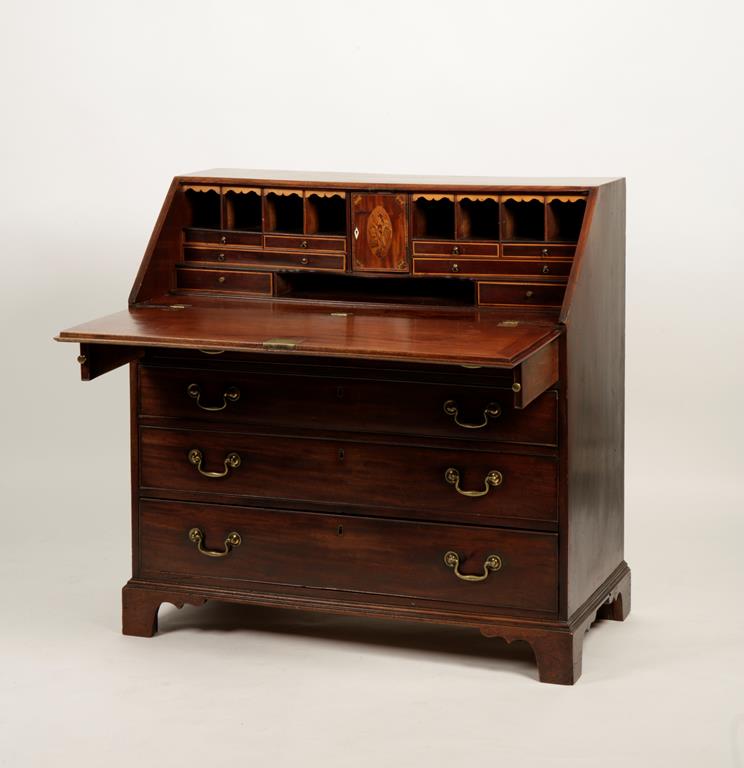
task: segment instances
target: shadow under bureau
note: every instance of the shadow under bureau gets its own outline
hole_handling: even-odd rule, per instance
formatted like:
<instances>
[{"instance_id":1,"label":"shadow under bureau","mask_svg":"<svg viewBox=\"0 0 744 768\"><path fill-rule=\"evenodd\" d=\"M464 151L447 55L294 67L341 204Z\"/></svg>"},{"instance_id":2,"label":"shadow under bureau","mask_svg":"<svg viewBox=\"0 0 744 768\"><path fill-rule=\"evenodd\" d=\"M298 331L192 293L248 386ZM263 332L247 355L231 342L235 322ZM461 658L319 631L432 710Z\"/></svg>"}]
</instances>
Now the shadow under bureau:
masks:
<instances>
[{"instance_id":1,"label":"shadow under bureau","mask_svg":"<svg viewBox=\"0 0 744 768\"><path fill-rule=\"evenodd\" d=\"M127 310L62 332L57 339L79 343L82 379L89 380L127 363L131 371L133 576L123 589L123 633L151 637L161 603L239 602L476 627L486 636L530 643L542 681L571 684L580 676L583 635L596 618L623 620L630 610L630 572L623 558L624 299L625 188L623 179L568 180L408 177L217 170L174 178L132 289Z\"/></svg>"}]
</instances>

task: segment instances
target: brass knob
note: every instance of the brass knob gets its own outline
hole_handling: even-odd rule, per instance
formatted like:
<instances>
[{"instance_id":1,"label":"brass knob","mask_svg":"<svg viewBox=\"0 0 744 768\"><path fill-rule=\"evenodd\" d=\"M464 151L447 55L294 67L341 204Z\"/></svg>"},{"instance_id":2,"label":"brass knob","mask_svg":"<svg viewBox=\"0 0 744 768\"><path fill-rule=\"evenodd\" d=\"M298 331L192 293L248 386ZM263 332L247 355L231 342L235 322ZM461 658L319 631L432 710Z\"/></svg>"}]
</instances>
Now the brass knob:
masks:
<instances>
[{"instance_id":1,"label":"brass knob","mask_svg":"<svg viewBox=\"0 0 744 768\"><path fill-rule=\"evenodd\" d=\"M455 273L459 272L459 266L457 263L453 263L451 266L451 270L454 274Z\"/></svg>"},{"instance_id":2,"label":"brass knob","mask_svg":"<svg viewBox=\"0 0 744 768\"><path fill-rule=\"evenodd\" d=\"M310 262L309 261L308 257L304 256L302 258L301 256L300 262L301 264L306 265Z\"/></svg>"},{"instance_id":3,"label":"brass knob","mask_svg":"<svg viewBox=\"0 0 744 768\"><path fill-rule=\"evenodd\" d=\"M218 280L218 283L224 283L226 279L224 275L220 275L217 280Z\"/></svg>"},{"instance_id":4,"label":"brass knob","mask_svg":"<svg viewBox=\"0 0 744 768\"><path fill-rule=\"evenodd\" d=\"M533 291L531 290L527 290L525 293L525 297L529 299L530 298L533 296Z\"/></svg>"},{"instance_id":5,"label":"brass knob","mask_svg":"<svg viewBox=\"0 0 744 768\"><path fill-rule=\"evenodd\" d=\"M303 248L307 248L308 246L308 242L307 240L303 240L300 244L300 247Z\"/></svg>"},{"instance_id":6,"label":"brass knob","mask_svg":"<svg viewBox=\"0 0 744 768\"><path fill-rule=\"evenodd\" d=\"M220 238L220 243L225 244L227 243L227 237L224 235L223 234Z\"/></svg>"},{"instance_id":7,"label":"brass knob","mask_svg":"<svg viewBox=\"0 0 744 768\"><path fill-rule=\"evenodd\" d=\"M460 249L458 246L454 246L452 249L452 255L460 255Z\"/></svg>"},{"instance_id":8,"label":"brass knob","mask_svg":"<svg viewBox=\"0 0 744 768\"><path fill-rule=\"evenodd\" d=\"M542 255L544 256L548 256L549 252L547 248L543 248L542 251Z\"/></svg>"},{"instance_id":9,"label":"brass knob","mask_svg":"<svg viewBox=\"0 0 744 768\"><path fill-rule=\"evenodd\" d=\"M219 253L217 257L217 260L220 261L224 261L225 259L225 254L223 253Z\"/></svg>"},{"instance_id":10,"label":"brass knob","mask_svg":"<svg viewBox=\"0 0 744 768\"><path fill-rule=\"evenodd\" d=\"M550 271L550 269L548 265L547 264L542 266L542 273L544 274L548 274Z\"/></svg>"}]
</instances>

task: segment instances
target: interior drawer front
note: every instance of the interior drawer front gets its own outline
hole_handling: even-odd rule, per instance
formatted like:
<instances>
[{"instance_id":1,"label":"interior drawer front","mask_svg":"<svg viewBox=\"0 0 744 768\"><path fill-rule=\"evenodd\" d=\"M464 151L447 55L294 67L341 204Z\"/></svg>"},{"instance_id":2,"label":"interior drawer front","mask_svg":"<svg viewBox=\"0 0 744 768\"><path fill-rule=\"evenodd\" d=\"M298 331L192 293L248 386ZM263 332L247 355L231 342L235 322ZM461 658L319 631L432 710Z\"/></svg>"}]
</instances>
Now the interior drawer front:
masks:
<instances>
[{"instance_id":1,"label":"interior drawer front","mask_svg":"<svg viewBox=\"0 0 744 768\"><path fill-rule=\"evenodd\" d=\"M276 235L265 235L264 243L266 248L312 250L342 252L346 252L346 238L336 237L331 237Z\"/></svg>"},{"instance_id":2,"label":"interior drawer front","mask_svg":"<svg viewBox=\"0 0 744 768\"><path fill-rule=\"evenodd\" d=\"M493 275L523 277L544 277L548 279L567 279L571 269L572 262L564 260L541 261L527 260L485 259L463 258L413 258L413 273L420 275L438 275L442 274L468 276L488 276Z\"/></svg>"},{"instance_id":3,"label":"interior drawer front","mask_svg":"<svg viewBox=\"0 0 744 768\"><path fill-rule=\"evenodd\" d=\"M232 249L188 248L184 249L184 260L189 261L212 261L229 264L234 263L264 267L284 267L288 268L345 271L345 256L332 254L297 251L293 252L247 251Z\"/></svg>"},{"instance_id":4,"label":"interior drawer front","mask_svg":"<svg viewBox=\"0 0 744 768\"><path fill-rule=\"evenodd\" d=\"M553 446L557 444L557 393L553 390L546 391L523 410L514 409L512 390L471 386L401 382L390 383L367 380L222 371L175 369L140 366L140 414L144 416L199 420L217 428L237 423L348 431L463 438L472 441L499 441Z\"/></svg>"},{"instance_id":5,"label":"interior drawer front","mask_svg":"<svg viewBox=\"0 0 744 768\"><path fill-rule=\"evenodd\" d=\"M225 506L149 501L140 503L140 570L143 577L200 581L245 580L256 590L259 584L339 590L551 613L557 611L557 535L548 533L526 532L414 522ZM225 552L227 535L237 532L241 542L221 558L202 554L188 532L198 527L202 549ZM483 581L463 581L445 561L447 551L458 555L457 569L462 575L489 575ZM497 555L496 570L486 570L484 563L490 555Z\"/></svg>"},{"instance_id":6,"label":"interior drawer front","mask_svg":"<svg viewBox=\"0 0 744 768\"><path fill-rule=\"evenodd\" d=\"M259 232L237 231L205 229L190 229L188 228L184 230L184 241L190 243L201 243L231 245L239 245L261 247L263 243L263 235Z\"/></svg>"},{"instance_id":7,"label":"interior drawer front","mask_svg":"<svg viewBox=\"0 0 744 768\"><path fill-rule=\"evenodd\" d=\"M561 307L565 291L565 285L560 285L540 283L514 283L480 282L478 286L478 299L480 305L499 306L550 307Z\"/></svg>"},{"instance_id":8,"label":"interior drawer front","mask_svg":"<svg viewBox=\"0 0 744 768\"><path fill-rule=\"evenodd\" d=\"M498 243L479 242L438 242L422 240L413 240L413 255L469 256L475 256L498 257L499 253L499 247Z\"/></svg>"},{"instance_id":9,"label":"interior drawer front","mask_svg":"<svg viewBox=\"0 0 744 768\"><path fill-rule=\"evenodd\" d=\"M182 268L178 267L177 272L177 285L178 289L197 290L225 293L244 293L262 295L272 295L272 275L269 273L223 269L210 269Z\"/></svg>"},{"instance_id":10,"label":"interior drawer front","mask_svg":"<svg viewBox=\"0 0 744 768\"><path fill-rule=\"evenodd\" d=\"M141 427L140 432L140 476L142 492L179 492L243 496L253 499L274 499L300 504L304 501L322 504L413 510L442 519L462 521L493 521L503 518L549 521L557 521L557 460L549 457L468 450L458 450L300 437L287 437ZM479 493L478 497L463 495L461 491ZM497 482L487 482L497 472Z\"/></svg>"},{"instance_id":11,"label":"interior drawer front","mask_svg":"<svg viewBox=\"0 0 744 768\"><path fill-rule=\"evenodd\" d=\"M546 244L506 244L502 245L504 258L527 258L531 259L554 258L569 259L574 257L576 245L554 244Z\"/></svg>"}]
</instances>

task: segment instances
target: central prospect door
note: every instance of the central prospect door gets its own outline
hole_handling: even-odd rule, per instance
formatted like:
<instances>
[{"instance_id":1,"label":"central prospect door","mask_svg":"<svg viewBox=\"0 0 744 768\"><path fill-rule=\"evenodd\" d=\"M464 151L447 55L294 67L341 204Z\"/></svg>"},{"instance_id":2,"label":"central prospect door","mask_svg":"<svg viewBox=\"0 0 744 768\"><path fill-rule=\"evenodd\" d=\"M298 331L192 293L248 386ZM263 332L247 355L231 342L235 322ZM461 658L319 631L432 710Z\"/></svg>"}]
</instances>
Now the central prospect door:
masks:
<instances>
[{"instance_id":1,"label":"central prospect door","mask_svg":"<svg viewBox=\"0 0 744 768\"><path fill-rule=\"evenodd\" d=\"M352 243L353 271L388 272L408 272L407 250L408 234L406 196L401 194L353 194L352 199Z\"/></svg>"}]
</instances>

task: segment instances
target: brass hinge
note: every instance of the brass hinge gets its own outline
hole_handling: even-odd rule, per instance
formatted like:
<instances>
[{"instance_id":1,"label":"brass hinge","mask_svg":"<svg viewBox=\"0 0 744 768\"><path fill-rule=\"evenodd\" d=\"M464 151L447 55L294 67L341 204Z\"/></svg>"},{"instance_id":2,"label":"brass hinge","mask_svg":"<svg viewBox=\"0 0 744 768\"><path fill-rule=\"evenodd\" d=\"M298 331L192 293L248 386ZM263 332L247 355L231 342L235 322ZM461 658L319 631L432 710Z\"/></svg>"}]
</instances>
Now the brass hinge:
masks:
<instances>
[{"instance_id":1,"label":"brass hinge","mask_svg":"<svg viewBox=\"0 0 744 768\"><path fill-rule=\"evenodd\" d=\"M263 341L262 345L264 349L275 350L292 350L296 348L299 343L299 340L287 338L274 338Z\"/></svg>"}]
</instances>

